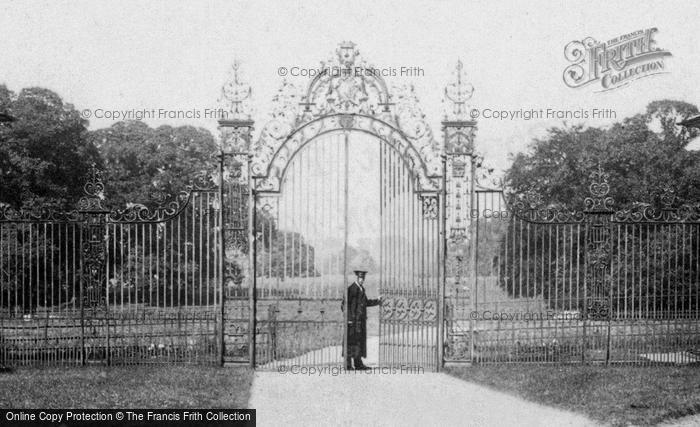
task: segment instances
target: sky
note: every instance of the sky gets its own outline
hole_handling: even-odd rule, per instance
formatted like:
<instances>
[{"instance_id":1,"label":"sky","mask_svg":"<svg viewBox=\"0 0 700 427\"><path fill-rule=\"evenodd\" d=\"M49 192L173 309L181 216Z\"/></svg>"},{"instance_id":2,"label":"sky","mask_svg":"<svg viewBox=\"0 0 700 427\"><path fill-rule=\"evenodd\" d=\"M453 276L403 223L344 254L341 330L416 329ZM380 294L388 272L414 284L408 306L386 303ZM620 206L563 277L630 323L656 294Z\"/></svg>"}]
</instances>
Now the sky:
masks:
<instances>
[{"instance_id":1,"label":"sky","mask_svg":"<svg viewBox=\"0 0 700 427\"><path fill-rule=\"evenodd\" d=\"M344 40L354 40L363 58L377 67L421 67L423 74L412 78L388 78L389 85L413 82L433 132L439 137L442 94L458 59L462 60L475 91L471 101L474 108L491 110L550 109L569 111L597 108L614 110L617 120L642 111L651 100L670 98L696 103L700 100L698 32L699 2L590 1L579 3L552 1L510 2L474 1L391 2L363 1L169 2L73 2L55 1L17 2L0 0L0 81L16 92L29 85L50 88L79 109L102 110L159 109L202 112L206 108L216 109L221 87L234 60L241 60L244 75L252 87L258 132L268 118L270 101L281 82L278 67L315 67ZM615 91L597 92L594 85L574 89L563 84L562 73L568 64L563 49L571 41L591 37L600 41L652 27L658 28L655 38L657 46L672 52L665 60L667 73L641 79ZM543 136L549 127L563 124L561 119L503 120L481 117L475 145L489 164L501 170L509 165L509 154L525 149L533 138ZM144 120L151 126L191 124L216 131L216 118ZM593 126L609 125L615 117L566 121ZM91 130L111 125L115 120L90 118ZM303 86L305 78L290 78L292 82Z\"/></svg>"}]
</instances>

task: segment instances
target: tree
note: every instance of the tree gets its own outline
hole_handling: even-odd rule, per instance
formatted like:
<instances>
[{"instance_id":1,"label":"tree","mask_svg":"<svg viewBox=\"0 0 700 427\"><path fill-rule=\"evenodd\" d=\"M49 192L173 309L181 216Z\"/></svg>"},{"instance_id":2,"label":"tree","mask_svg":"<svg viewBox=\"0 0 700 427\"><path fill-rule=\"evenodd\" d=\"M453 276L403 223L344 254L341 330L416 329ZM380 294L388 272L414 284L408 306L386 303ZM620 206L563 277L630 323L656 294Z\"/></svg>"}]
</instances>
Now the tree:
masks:
<instances>
[{"instance_id":1,"label":"tree","mask_svg":"<svg viewBox=\"0 0 700 427\"><path fill-rule=\"evenodd\" d=\"M100 157L95 147L87 138L87 123L73 105L64 103L58 94L47 89L35 87L23 89L17 96L4 85L0 85L0 111L7 112L16 119L11 124L0 128L0 203L16 208L33 209L38 207L67 209L72 207L82 194L85 175L92 164L100 164Z\"/></svg>"},{"instance_id":2,"label":"tree","mask_svg":"<svg viewBox=\"0 0 700 427\"><path fill-rule=\"evenodd\" d=\"M571 209L583 209L583 198L588 196L591 172L599 165L610 175L611 196L617 209L629 207L636 202L658 203L658 198L650 197L650 192L657 192L668 184L673 186L679 199L687 201L700 201L700 154L683 149L692 139L698 136L698 129L687 130L675 125L682 119L698 113L696 106L680 101L663 100L650 103L645 112L625 119L607 129L578 126L550 129L547 137L533 141L528 151L515 155L512 165L506 173L506 183L514 194L523 194L531 190L540 194L547 203Z\"/></svg>"},{"instance_id":3,"label":"tree","mask_svg":"<svg viewBox=\"0 0 700 427\"><path fill-rule=\"evenodd\" d=\"M174 196L184 190L197 175L204 173L210 173L215 169L213 154L218 150L213 135L206 129L184 126L179 127L163 126L154 129L139 121L116 122L110 127L90 132L90 139L98 148L104 159L105 173L105 183L107 202L110 206L123 208L127 203L152 204L151 195L156 191L163 191Z\"/></svg>"},{"instance_id":4,"label":"tree","mask_svg":"<svg viewBox=\"0 0 700 427\"><path fill-rule=\"evenodd\" d=\"M257 258L257 268L259 273L266 277L314 277L318 275L315 266L315 248L305 241L304 236L298 232L290 232L274 229L268 237L267 235L258 251Z\"/></svg>"}]
</instances>

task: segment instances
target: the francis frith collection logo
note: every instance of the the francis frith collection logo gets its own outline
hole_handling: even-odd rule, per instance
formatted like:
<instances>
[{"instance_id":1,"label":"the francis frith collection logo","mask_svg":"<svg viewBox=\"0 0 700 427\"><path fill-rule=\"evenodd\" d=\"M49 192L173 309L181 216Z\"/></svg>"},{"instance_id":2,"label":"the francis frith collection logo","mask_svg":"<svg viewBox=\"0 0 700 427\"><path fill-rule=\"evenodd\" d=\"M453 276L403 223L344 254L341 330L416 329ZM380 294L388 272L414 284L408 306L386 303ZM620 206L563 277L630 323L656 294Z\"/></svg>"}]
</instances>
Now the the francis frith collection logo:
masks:
<instances>
[{"instance_id":1,"label":"the francis frith collection logo","mask_svg":"<svg viewBox=\"0 0 700 427\"><path fill-rule=\"evenodd\" d=\"M637 79L667 72L664 58L672 54L668 51L658 47L654 38L658 28L640 30L614 38L605 42L599 42L589 36L581 41L576 40L567 44L565 48L565 57L571 64L564 69L563 80L568 87L576 88L595 83L600 85L600 91L612 90L626 85Z\"/></svg>"}]
</instances>

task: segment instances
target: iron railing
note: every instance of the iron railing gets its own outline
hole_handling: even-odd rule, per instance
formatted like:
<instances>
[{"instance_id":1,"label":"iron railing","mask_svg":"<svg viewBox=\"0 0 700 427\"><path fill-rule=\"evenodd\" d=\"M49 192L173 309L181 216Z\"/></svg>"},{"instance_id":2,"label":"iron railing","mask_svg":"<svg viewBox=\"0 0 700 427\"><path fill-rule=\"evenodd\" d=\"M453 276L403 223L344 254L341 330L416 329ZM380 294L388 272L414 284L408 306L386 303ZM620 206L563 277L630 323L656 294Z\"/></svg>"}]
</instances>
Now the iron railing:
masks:
<instances>
[{"instance_id":1,"label":"iron railing","mask_svg":"<svg viewBox=\"0 0 700 427\"><path fill-rule=\"evenodd\" d=\"M11 366L100 363L115 364L189 362L216 364L221 347L217 337L222 329L217 307L223 304L219 290L221 265L218 210L220 205L217 188L204 179L196 181L175 199L161 193L155 194L152 206L136 205L123 210L108 210L103 207L103 185L98 171L92 169L85 185L85 194L74 211L53 211L27 212L4 208L0 212L0 336L2 340L0 363Z\"/></svg>"},{"instance_id":2,"label":"iron railing","mask_svg":"<svg viewBox=\"0 0 700 427\"><path fill-rule=\"evenodd\" d=\"M446 298L448 313L446 317L448 336L445 356L447 361L485 363L531 362L546 363L692 363L700 361L700 215L698 209L687 205L675 207L671 191L664 192L662 208L646 206L615 212L607 195L607 174L597 170L585 208L579 211L545 208L532 196L512 205L505 202L502 192L493 190L477 191L475 197L475 240L468 247L475 261L458 280L451 281Z\"/></svg>"}]
</instances>

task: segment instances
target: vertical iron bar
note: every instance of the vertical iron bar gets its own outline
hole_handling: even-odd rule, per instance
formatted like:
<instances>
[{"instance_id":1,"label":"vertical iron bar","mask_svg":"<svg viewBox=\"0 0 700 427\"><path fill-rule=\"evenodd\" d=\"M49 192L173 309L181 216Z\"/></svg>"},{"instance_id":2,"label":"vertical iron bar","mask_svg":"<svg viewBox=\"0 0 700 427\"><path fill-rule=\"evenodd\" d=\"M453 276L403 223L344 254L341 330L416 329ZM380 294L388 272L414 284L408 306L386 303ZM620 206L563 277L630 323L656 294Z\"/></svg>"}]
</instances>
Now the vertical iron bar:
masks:
<instances>
[{"instance_id":1,"label":"vertical iron bar","mask_svg":"<svg viewBox=\"0 0 700 427\"><path fill-rule=\"evenodd\" d=\"M80 323L81 363L84 367L86 363L85 331L85 318L83 297L84 283L84 276L82 273L80 276L79 288ZM84 214L81 217L82 221L81 226L82 226L79 235L80 241L78 254L79 252L80 271L84 272L84 258L82 252L84 243L83 239L85 234L82 229L82 227L88 227L88 215Z\"/></svg>"},{"instance_id":2,"label":"vertical iron bar","mask_svg":"<svg viewBox=\"0 0 700 427\"><path fill-rule=\"evenodd\" d=\"M219 231L219 263L218 267L219 279L219 323L219 352L218 357L220 366L224 366L225 360L225 338L224 333L225 311L224 297L225 289L225 264L226 260L225 249L225 236L224 211L225 207L224 194L224 182L223 178L225 153L222 149L219 159L218 193L219 201L218 219Z\"/></svg>"},{"instance_id":3,"label":"vertical iron bar","mask_svg":"<svg viewBox=\"0 0 700 427\"><path fill-rule=\"evenodd\" d=\"M347 308L344 312L344 330L347 330L349 305L347 279L347 263L348 241L348 177L349 167L348 162L349 134L346 130L344 133L344 166L343 170L344 176L344 200L343 204L344 226L343 272L342 277L343 282L342 284ZM349 359L348 355L347 332L343 344L344 349L343 353L345 357L344 366L347 366Z\"/></svg>"},{"instance_id":4,"label":"vertical iron bar","mask_svg":"<svg viewBox=\"0 0 700 427\"><path fill-rule=\"evenodd\" d=\"M437 341L437 363L436 370L440 372L444 364L444 315L445 293L446 287L447 245L448 245L446 208L447 192L447 158L445 154L442 157L442 171L443 175L442 184L442 194L440 204L440 219L441 229L440 233L442 240L440 261L441 259L441 281L438 293L438 310Z\"/></svg>"},{"instance_id":5,"label":"vertical iron bar","mask_svg":"<svg viewBox=\"0 0 700 427\"><path fill-rule=\"evenodd\" d=\"M604 288L606 284L608 288L608 305L607 328L606 356L605 365L609 365L611 354L611 335L612 329L611 329L613 314L613 289L612 282L608 274L606 278L606 273L612 273L612 247L613 249L612 240L612 223L611 219L612 215L609 215L605 221L605 225L606 229L605 233L607 241L610 245L610 249L607 253L607 260L608 272L603 272ZM641 247L640 249L640 256L641 254ZM640 264L641 262L641 255L640 257Z\"/></svg>"},{"instance_id":6,"label":"vertical iron bar","mask_svg":"<svg viewBox=\"0 0 700 427\"><path fill-rule=\"evenodd\" d=\"M253 156L248 153L247 158L248 201L248 234L249 270L250 274L249 285L249 302L250 306L249 335L249 349L250 367L255 369L256 363L256 342L257 312L257 290L256 247L256 205L257 199L254 187L254 181L252 178L252 164Z\"/></svg>"}]
</instances>

